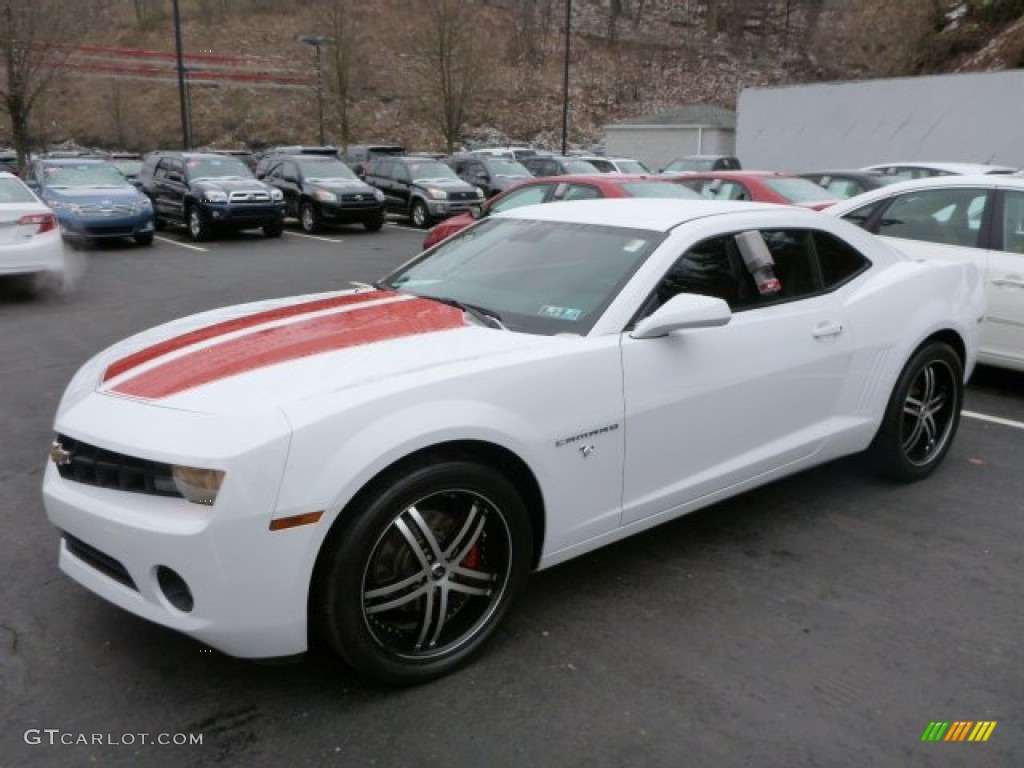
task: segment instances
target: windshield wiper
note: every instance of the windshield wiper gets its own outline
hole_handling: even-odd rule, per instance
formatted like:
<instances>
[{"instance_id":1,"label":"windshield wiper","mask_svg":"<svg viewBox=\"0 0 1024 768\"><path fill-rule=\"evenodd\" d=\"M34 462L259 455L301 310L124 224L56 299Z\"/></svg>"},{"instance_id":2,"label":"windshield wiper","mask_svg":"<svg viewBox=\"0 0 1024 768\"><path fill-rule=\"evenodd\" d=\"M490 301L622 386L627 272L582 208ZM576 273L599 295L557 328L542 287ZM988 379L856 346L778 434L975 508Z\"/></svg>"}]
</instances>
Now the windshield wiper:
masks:
<instances>
[{"instance_id":1,"label":"windshield wiper","mask_svg":"<svg viewBox=\"0 0 1024 768\"><path fill-rule=\"evenodd\" d=\"M471 315L479 322L485 326L501 330L507 330L499 315L493 311L476 305L468 304L452 298L431 296L421 296L424 298L431 299L462 310Z\"/></svg>"}]
</instances>

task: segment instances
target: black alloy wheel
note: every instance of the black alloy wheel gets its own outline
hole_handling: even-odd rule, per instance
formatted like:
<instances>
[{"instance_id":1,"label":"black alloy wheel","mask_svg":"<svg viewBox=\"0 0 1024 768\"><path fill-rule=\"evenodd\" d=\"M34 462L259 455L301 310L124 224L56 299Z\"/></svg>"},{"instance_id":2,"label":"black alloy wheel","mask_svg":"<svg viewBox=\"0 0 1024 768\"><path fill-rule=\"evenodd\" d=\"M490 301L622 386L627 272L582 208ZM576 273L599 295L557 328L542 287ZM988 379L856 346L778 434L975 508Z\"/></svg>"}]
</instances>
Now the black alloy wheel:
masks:
<instances>
[{"instance_id":1,"label":"black alloy wheel","mask_svg":"<svg viewBox=\"0 0 1024 768\"><path fill-rule=\"evenodd\" d=\"M948 452L958 427L963 401L963 367L959 357L949 345L939 342L930 342L922 347L913 355L901 374L891 396L880 428L868 450L868 457L881 473L893 479L909 481L922 479L935 470Z\"/></svg>"},{"instance_id":2,"label":"black alloy wheel","mask_svg":"<svg viewBox=\"0 0 1024 768\"><path fill-rule=\"evenodd\" d=\"M341 526L328 538L326 556L320 569L319 618L329 644L356 670L373 679L393 685L419 684L446 674L462 664L486 642L525 583L532 557L532 540L525 507L513 484L491 467L467 461L445 460L420 464L392 476L356 510L343 510Z\"/></svg>"}]
</instances>

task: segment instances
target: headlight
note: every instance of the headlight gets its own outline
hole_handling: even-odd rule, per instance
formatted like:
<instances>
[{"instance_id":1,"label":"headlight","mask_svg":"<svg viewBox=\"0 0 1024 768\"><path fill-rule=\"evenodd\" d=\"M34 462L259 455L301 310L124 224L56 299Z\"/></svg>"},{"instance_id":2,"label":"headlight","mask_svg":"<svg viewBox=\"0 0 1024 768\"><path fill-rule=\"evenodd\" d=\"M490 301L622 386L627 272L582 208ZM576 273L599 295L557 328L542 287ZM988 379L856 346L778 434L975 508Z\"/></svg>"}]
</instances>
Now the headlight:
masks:
<instances>
[{"instance_id":1,"label":"headlight","mask_svg":"<svg viewBox=\"0 0 1024 768\"><path fill-rule=\"evenodd\" d=\"M383 192L379 189L374 188L373 192L376 199L381 202L385 202L386 198Z\"/></svg>"},{"instance_id":2,"label":"headlight","mask_svg":"<svg viewBox=\"0 0 1024 768\"><path fill-rule=\"evenodd\" d=\"M279 201L283 200L283 192L276 188L271 188L270 193L272 201Z\"/></svg>"},{"instance_id":3,"label":"headlight","mask_svg":"<svg viewBox=\"0 0 1024 768\"><path fill-rule=\"evenodd\" d=\"M73 203L68 203L64 205L72 214L79 215L83 215L83 210L81 205Z\"/></svg>"},{"instance_id":4,"label":"headlight","mask_svg":"<svg viewBox=\"0 0 1024 768\"><path fill-rule=\"evenodd\" d=\"M337 202L338 196L334 193L321 189L314 190L313 197L317 200L323 202Z\"/></svg>"},{"instance_id":5,"label":"headlight","mask_svg":"<svg viewBox=\"0 0 1024 768\"><path fill-rule=\"evenodd\" d=\"M225 475L224 471L204 469L179 465L172 465L171 469L173 482L178 492L187 500L195 504L212 505L215 501Z\"/></svg>"},{"instance_id":6,"label":"headlight","mask_svg":"<svg viewBox=\"0 0 1024 768\"><path fill-rule=\"evenodd\" d=\"M484 198L484 194L482 189L478 187L476 189L476 193L478 198L482 199Z\"/></svg>"},{"instance_id":7,"label":"headlight","mask_svg":"<svg viewBox=\"0 0 1024 768\"><path fill-rule=\"evenodd\" d=\"M448 198L448 194L447 191L434 188L426 188L425 191L428 196L433 199L443 200Z\"/></svg>"},{"instance_id":8,"label":"headlight","mask_svg":"<svg viewBox=\"0 0 1024 768\"><path fill-rule=\"evenodd\" d=\"M133 206L133 212L139 212L146 211L152 208L151 201L147 198L137 201Z\"/></svg>"},{"instance_id":9,"label":"headlight","mask_svg":"<svg viewBox=\"0 0 1024 768\"><path fill-rule=\"evenodd\" d=\"M206 201L218 203L223 202L227 202L228 196L226 192L222 190L217 190L211 189L203 192L203 197Z\"/></svg>"},{"instance_id":10,"label":"headlight","mask_svg":"<svg viewBox=\"0 0 1024 768\"><path fill-rule=\"evenodd\" d=\"M55 210L65 207L65 204L59 200L54 198L44 199L44 202L50 207Z\"/></svg>"}]
</instances>

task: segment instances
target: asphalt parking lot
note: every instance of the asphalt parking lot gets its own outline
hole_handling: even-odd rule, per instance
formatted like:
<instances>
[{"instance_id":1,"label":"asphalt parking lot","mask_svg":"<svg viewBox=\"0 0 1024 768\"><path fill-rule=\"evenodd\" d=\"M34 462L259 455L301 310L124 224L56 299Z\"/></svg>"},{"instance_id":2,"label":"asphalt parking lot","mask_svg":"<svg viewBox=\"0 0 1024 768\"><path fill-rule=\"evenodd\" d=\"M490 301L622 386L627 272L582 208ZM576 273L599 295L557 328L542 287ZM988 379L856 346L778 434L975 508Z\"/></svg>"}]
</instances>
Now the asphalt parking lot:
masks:
<instances>
[{"instance_id":1,"label":"asphalt parking lot","mask_svg":"<svg viewBox=\"0 0 1024 768\"><path fill-rule=\"evenodd\" d=\"M1016 766L1024 752L1024 478L1018 466L1024 435L1024 376L980 368L971 383L959 435L942 469L923 484L893 485L879 481L850 459L794 476L534 576L524 597L480 659L457 674L418 689L394 691L366 685L320 654L293 665L267 666L231 659L108 605L57 571L58 532L46 521L39 490L55 407L69 376L94 352L126 335L182 315L237 302L346 287L350 280L372 280L416 253L423 234L394 221L377 234L355 227L310 237L290 229L280 241L244 233L196 246L177 232L163 233L152 247L108 246L85 251L88 266L75 294L36 303L0 290L0 406L4 427L0 451L0 513L6 530L0 544L0 766L178 766L245 765L613 767L696 766ZM932 721L996 721L985 743L920 741ZM199 734L202 744L172 743Z\"/></svg>"}]
</instances>

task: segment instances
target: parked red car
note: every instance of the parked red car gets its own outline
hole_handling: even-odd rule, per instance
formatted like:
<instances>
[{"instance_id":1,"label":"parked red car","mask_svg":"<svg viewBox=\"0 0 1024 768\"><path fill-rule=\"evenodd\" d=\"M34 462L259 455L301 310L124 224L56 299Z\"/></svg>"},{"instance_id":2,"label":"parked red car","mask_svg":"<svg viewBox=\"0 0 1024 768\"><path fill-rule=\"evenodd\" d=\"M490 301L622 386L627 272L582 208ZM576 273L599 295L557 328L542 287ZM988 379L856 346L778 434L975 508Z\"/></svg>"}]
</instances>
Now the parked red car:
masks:
<instances>
[{"instance_id":1,"label":"parked red car","mask_svg":"<svg viewBox=\"0 0 1024 768\"><path fill-rule=\"evenodd\" d=\"M428 231L423 244L425 250L473 223L476 219L522 206L552 202L601 198L618 198L635 197L700 199L700 195L680 185L659 177L643 175L614 175L598 173L544 177L525 180L487 201L475 213L463 213L441 221Z\"/></svg>"},{"instance_id":2,"label":"parked red car","mask_svg":"<svg viewBox=\"0 0 1024 768\"><path fill-rule=\"evenodd\" d=\"M796 205L821 210L839 201L838 197L811 181L789 174L767 171L717 171L711 172L689 173L662 177L691 189L707 199L742 200Z\"/></svg>"}]
</instances>

